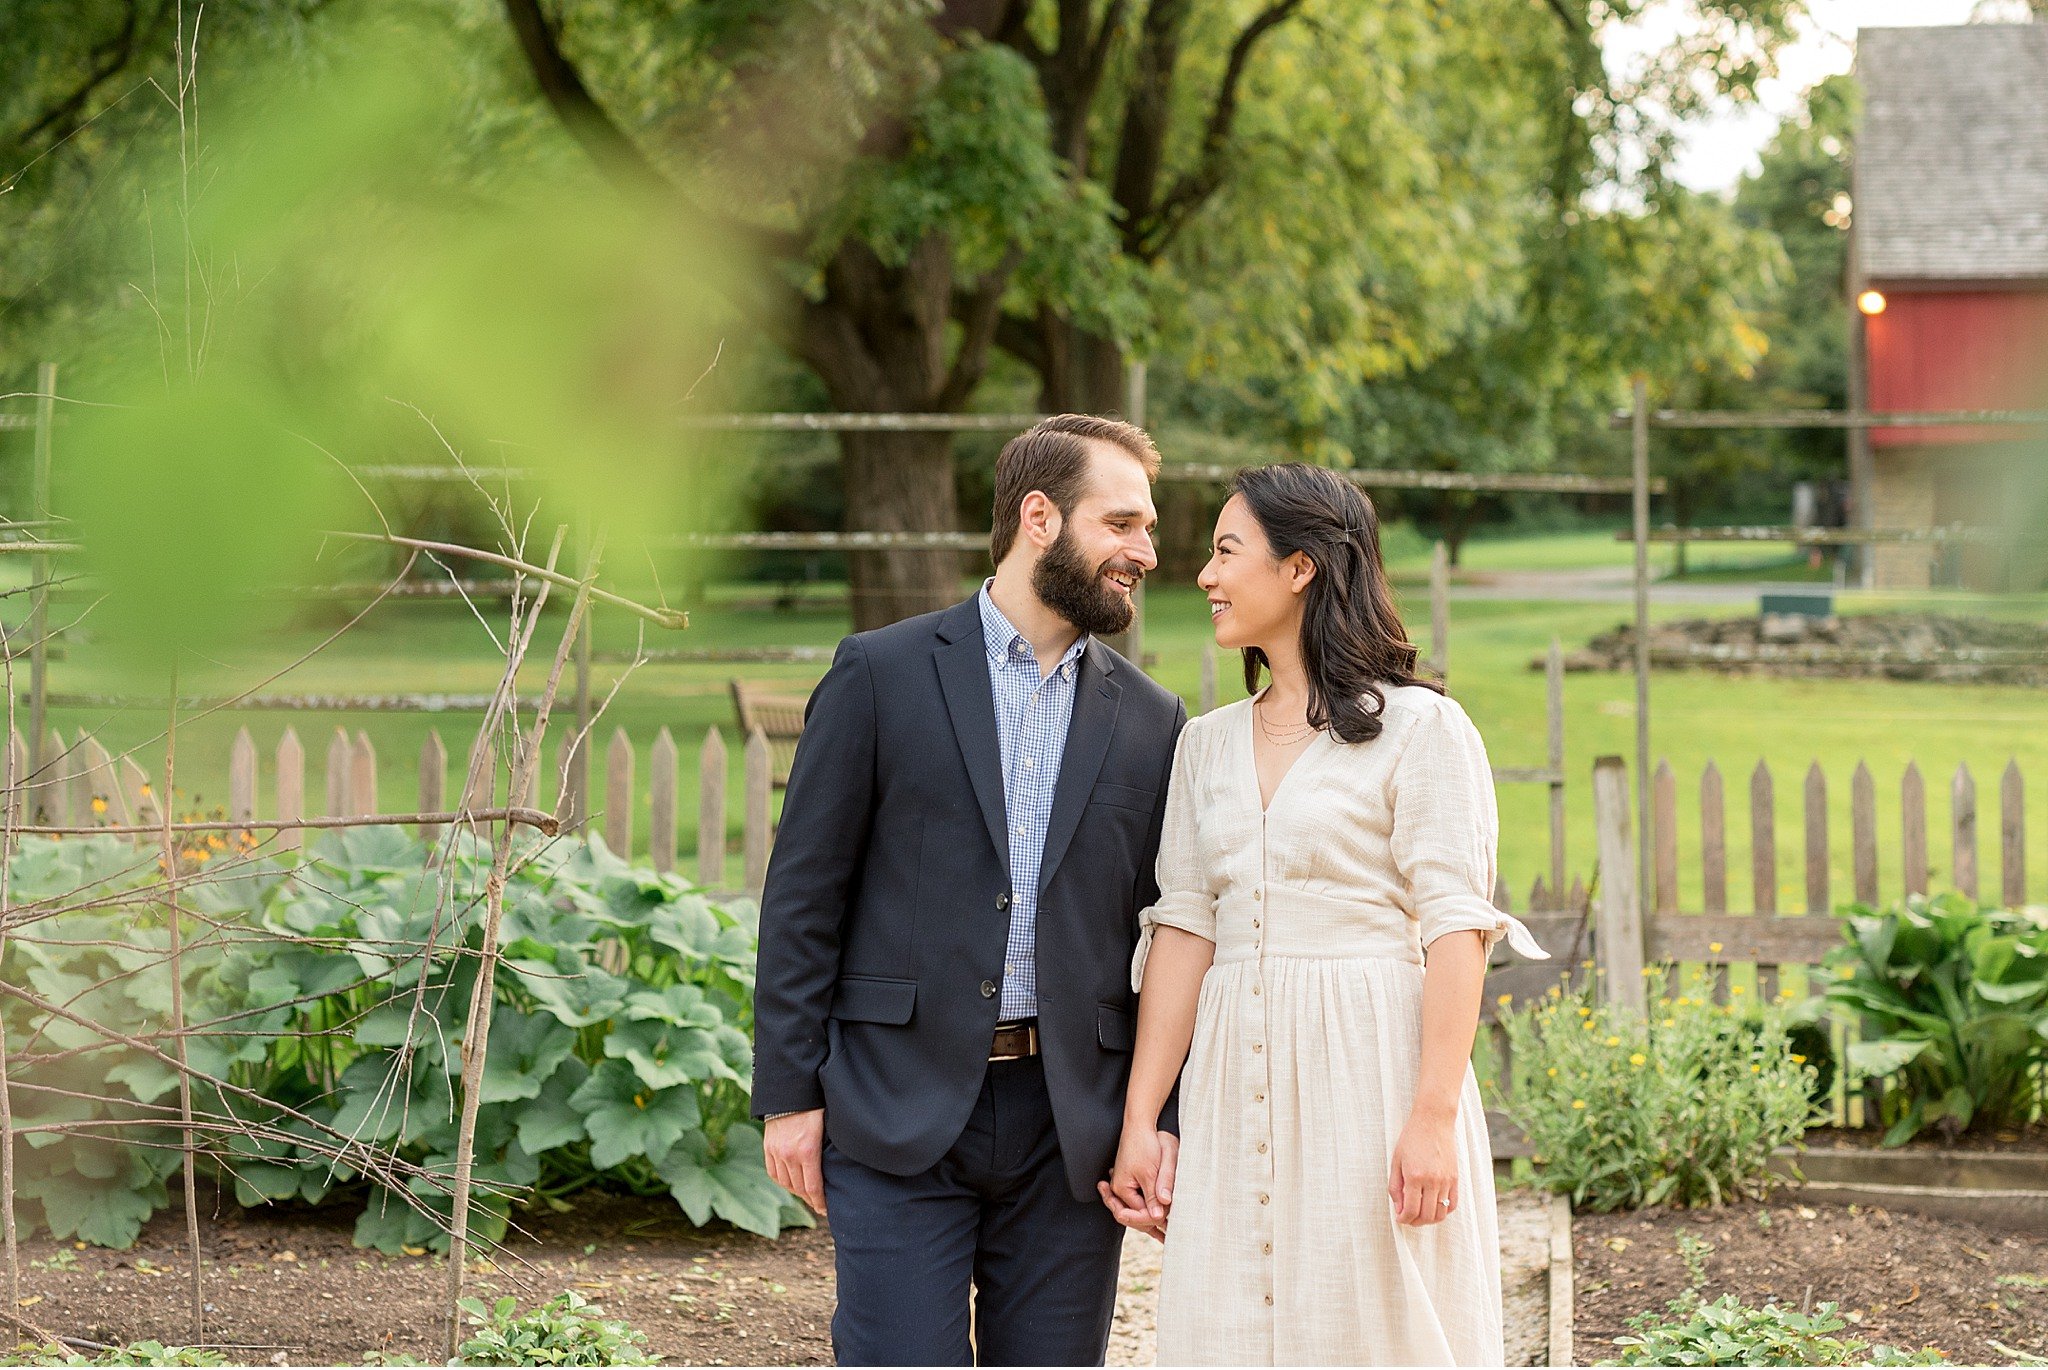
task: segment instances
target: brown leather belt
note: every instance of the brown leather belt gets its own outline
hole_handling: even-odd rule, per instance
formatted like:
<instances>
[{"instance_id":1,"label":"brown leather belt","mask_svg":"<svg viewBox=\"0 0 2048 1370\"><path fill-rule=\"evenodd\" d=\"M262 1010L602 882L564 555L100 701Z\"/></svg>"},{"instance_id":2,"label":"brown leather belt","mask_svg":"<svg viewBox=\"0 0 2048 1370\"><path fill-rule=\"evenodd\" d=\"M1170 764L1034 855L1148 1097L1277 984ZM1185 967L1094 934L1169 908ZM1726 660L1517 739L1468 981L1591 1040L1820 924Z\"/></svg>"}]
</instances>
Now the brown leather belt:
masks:
<instances>
[{"instance_id":1,"label":"brown leather belt","mask_svg":"<svg viewBox=\"0 0 2048 1370\"><path fill-rule=\"evenodd\" d=\"M1013 1060L1040 1054L1040 1046L1037 1022L1033 1019L1018 1023L998 1025L993 1036L989 1061Z\"/></svg>"}]
</instances>

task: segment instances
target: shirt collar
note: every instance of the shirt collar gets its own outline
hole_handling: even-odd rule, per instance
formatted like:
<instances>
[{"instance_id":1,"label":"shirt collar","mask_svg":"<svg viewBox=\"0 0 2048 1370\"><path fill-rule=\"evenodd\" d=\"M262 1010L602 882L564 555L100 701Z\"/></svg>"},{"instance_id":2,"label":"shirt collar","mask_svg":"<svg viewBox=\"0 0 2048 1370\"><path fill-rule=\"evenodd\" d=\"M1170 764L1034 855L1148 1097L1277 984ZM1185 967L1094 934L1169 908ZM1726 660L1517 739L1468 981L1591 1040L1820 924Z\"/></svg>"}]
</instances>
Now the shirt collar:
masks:
<instances>
[{"instance_id":1,"label":"shirt collar","mask_svg":"<svg viewBox=\"0 0 2048 1370\"><path fill-rule=\"evenodd\" d=\"M978 598L986 651L992 663L1000 665L1009 660L1019 660L1034 657L1032 646L994 603L992 595L993 577L984 582ZM1063 655L1055 669L1069 677L1075 672L1077 661L1088 645L1089 636L1082 633Z\"/></svg>"}]
</instances>

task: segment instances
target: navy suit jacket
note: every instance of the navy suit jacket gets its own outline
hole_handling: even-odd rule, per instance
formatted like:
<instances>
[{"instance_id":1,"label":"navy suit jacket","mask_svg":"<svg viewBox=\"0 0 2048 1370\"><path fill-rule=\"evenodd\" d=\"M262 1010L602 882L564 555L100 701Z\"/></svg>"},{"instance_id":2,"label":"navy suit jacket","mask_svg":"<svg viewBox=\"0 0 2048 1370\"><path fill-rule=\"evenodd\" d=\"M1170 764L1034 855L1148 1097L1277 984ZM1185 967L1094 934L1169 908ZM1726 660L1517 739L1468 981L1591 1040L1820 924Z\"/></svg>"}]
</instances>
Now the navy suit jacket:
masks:
<instances>
[{"instance_id":1,"label":"navy suit jacket","mask_svg":"<svg viewBox=\"0 0 2048 1370\"><path fill-rule=\"evenodd\" d=\"M998 1012L1009 922L1007 819L991 683L978 605L973 601L845 639L810 699L766 879L760 922L753 1107L757 1116L823 1107L828 1136L846 1156L883 1172L912 1176L936 1165L962 1133L982 1084ZM1042 1059L1067 1175L1075 1197L1090 1200L1115 1159L1135 1028L1135 999L1128 982L1140 911L1157 898L1154 869L1174 748L1187 714L1183 702L1098 641L1085 648L1044 851L1035 943Z\"/></svg>"}]
</instances>

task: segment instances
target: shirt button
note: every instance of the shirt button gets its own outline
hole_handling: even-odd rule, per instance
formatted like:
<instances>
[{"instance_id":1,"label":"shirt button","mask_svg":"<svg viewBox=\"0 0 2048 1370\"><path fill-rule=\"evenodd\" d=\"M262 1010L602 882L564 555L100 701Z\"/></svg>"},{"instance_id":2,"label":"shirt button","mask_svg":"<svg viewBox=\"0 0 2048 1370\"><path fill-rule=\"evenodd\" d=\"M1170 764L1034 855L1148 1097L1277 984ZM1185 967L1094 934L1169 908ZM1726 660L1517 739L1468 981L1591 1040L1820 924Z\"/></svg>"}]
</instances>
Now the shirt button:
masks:
<instances>
[{"instance_id":1,"label":"shirt button","mask_svg":"<svg viewBox=\"0 0 2048 1370\"><path fill-rule=\"evenodd\" d=\"M979 987L982 997L987 998L992 998L996 993L996 984L991 980L984 980Z\"/></svg>"}]
</instances>

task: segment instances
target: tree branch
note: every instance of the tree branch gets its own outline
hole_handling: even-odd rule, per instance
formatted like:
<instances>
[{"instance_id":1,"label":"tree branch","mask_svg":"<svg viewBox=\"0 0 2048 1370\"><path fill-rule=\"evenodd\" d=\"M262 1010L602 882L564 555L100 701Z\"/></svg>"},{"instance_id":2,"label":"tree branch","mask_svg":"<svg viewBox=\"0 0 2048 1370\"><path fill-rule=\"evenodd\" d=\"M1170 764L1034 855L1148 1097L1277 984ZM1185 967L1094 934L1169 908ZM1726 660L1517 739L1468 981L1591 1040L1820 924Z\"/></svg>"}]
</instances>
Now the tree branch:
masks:
<instances>
[{"instance_id":1,"label":"tree branch","mask_svg":"<svg viewBox=\"0 0 2048 1370\"><path fill-rule=\"evenodd\" d=\"M674 192L673 182L641 151L595 99L575 66L564 54L555 33L536 0L503 0L505 12L542 94L570 134L615 183L628 191L642 192L652 187Z\"/></svg>"},{"instance_id":2,"label":"tree branch","mask_svg":"<svg viewBox=\"0 0 2048 1370\"><path fill-rule=\"evenodd\" d=\"M980 277L959 316L962 334L953 363L933 405L937 412L951 412L964 404L985 372L989 349L1002 319L1001 300L1024 254L1020 243L1012 243L998 264Z\"/></svg>"},{"instance_id":3,"label":"tree branch","mask_svg":"<svg viewBox=\"0 0 2048 1370\"><path fill-rule=\"evenodd\" d=\"M1547 0L1548 6L1563 24L1568 31L1576 36L1582 31L1582 26L1577 18L1566 7L1564 0Z\"/></svg>"},{"instance_id":4,"label":"tree branch","mask_svg":"<svg viewBox=\"0 0 2048 1370\"><path fill-rule=\"evenodd\" d=\"M10 144L25 149L30 141L52 131L57 133L59 140L69 132L77 117L98 90L128 65L135 53L139 16L136 0L127 0L121 28L114 36L95 46L91 55L92 66L85 78L71 91L10 138ZM153 33L161 24L153 22L151 28ZM163 15L160 9L156 17L159 21Z\"/></svg>"},{"instance_id":5,"label":"tree branch","mask_svg":"<svg viewBox=\"0 0 2048 1370\"><path fill-rule=\"evenodd\" d=\"M1260 39L1298 12L1302 0L1275 0L1245 27L1233 44L1203 136L1195 167L1178 179L1147 224L1136 225L1138 255L1146 261L1155 260L1190 217L1213 195L1223 181L1225 154L1238 108L1242 79Z\"/></svg>"}]
</instances>

